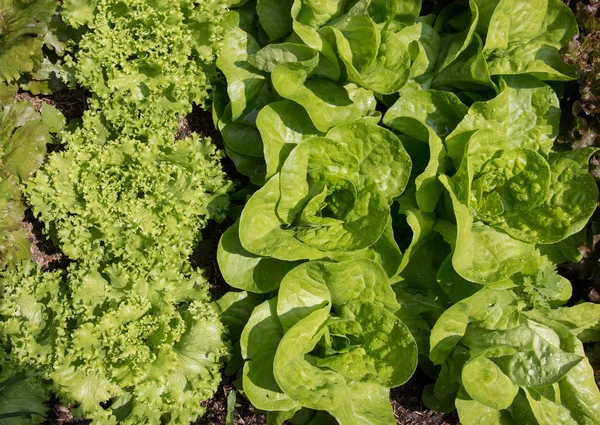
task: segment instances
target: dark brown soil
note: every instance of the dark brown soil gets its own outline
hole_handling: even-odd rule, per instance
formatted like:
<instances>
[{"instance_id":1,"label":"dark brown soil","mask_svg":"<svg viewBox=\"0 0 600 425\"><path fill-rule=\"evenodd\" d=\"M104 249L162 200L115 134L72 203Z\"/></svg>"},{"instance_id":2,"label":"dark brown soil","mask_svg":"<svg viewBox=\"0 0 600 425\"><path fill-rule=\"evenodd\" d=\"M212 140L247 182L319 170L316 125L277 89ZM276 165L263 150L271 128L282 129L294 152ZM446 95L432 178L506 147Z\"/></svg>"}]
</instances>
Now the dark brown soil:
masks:
<instances>
[{"instance_id":1,"label":"dark brown soil","mask_svg":"<svg viewBox=\"0 0 600 425\"><path fill-rule=\"evenodd\" d=\"M432 411L426 408L421 399L424 387L430 380L422 372L417 371L409 381L402 386L391 390L390 399L396 420L397 425L458 425L459 423L456 413L445 414Z\"/></svg>"},{"instance_id":2,"label":"dark brown soil","mask_svg":"<svg viewBox=\"0 0 600 425\"><path fill-rule=\"evenodd\" d=\"M206 407L206 413L192 425L225 425L227 416L228 408L227 398L231 391L236 391L229 378L225 378L219 387L213 398L202 403L202 406ZM265 425L266 421L264 415L253 408L247 400L238 392L236 392L236 400L234 414L234 425Z\"/></svg>"},{"instance_id":3,"label":"dark brown soil","mask_svg":"<svg viewBox=\"0 0 600 425\"><path fill-rule=\"evenodd\" d=\"M35 218L31 210L27 209L24 220L21 224L21 228L27 233L30 246L30 252L33 260L37 263L45 270L54 270L68 267L69 260L61 251L46 235L43 230L44 226L40 221Z\"/></svg>"}]
</instances>

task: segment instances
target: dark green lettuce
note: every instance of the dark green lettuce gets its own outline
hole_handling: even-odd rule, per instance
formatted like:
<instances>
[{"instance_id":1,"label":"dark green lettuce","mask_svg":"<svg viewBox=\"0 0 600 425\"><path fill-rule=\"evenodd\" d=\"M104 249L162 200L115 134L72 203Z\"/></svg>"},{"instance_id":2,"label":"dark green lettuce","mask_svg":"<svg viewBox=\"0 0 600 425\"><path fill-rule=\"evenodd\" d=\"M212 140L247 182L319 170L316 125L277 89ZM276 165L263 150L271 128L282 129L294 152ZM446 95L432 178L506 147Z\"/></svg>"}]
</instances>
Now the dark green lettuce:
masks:
<instances>
[{"instance_id":1,"label":"dark green lettuce","mask_svg":"<svg viewBox=\"0 0 600 425\"><path fill-rule=\"evenodd\" d=\"M29 258L29 244L26 233L20 228L26 208L21 195L22 186L41 165L46 151L46 144L50 142L51 136L42 118L32 105L24 102L12 102L1 106L0 115L0 253L0 268L13 264L21 260Z\"/></svg>"}]
</instances>

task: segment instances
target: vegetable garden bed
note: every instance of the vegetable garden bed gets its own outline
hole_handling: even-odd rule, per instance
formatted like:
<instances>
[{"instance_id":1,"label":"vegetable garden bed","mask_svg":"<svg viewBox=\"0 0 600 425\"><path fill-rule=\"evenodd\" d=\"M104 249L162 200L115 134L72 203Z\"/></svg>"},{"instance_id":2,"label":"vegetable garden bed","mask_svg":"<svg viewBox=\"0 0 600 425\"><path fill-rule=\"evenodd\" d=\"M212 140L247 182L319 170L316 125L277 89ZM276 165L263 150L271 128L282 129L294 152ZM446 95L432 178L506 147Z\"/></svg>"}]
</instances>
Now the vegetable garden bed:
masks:
<instances>
[{"instance_id":1,"label":"vegetable garden bed","mask_svg":"<svg viewBox=\"0 0 600 425\"><path fill-rule=\"evenodd\" d=\"M595 1L524 0L481 1L351 0L179 0L171 2L135 0L0 1L0 425L51 424L243 424L292 425L491 424L600 424L600 305L598 203L600 111L599 100L600 3Z\"/></svg>"}]
</instances>

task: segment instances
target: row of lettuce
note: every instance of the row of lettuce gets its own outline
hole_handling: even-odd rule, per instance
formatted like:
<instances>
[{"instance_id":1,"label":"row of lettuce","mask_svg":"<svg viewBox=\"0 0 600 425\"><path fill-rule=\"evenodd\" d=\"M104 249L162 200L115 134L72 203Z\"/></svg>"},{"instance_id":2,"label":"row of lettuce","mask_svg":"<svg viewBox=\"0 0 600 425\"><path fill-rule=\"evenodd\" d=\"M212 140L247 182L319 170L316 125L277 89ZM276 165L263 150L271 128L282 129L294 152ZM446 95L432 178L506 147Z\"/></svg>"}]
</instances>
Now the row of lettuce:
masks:
<instances>
[{"instance_id":1,"label":"row of lettuce","mask_svg":"<svg viewBox=\"0 0 600 425\"><path fill-rule=\"evenodd\" d=\"M559 52L578 31L573 15L559 0L474 0L435 7L431 15L421 13L421 0L307 1L294 0L214 1L71 0L37 0L27 3L3 2L0 80L2 101L0 288L0 419L12 425L42 420L49 391L94 423L190 423L220 382L220 368L228 358L226 373L239 375L239 387L270 424L394 424L388 389L404 384L419 366L437 382L424 391L427 406L445 412L457 409L462 424L595 424L600 416L600 395L581 343L600 341L600 307L587 302L564 308L573 288L556 273L556 264L578 260L581 231L596 208L598 191L587 165L594 148L566 151L554 143L558 132L562 83L575 77ZM193 135L177 140L172 137L193 103L206 106L212 81L218 81L210 100L228 157L253 184L244 190L251 194L237 222L222 236L217 253L222 276L235 289L218 301L220 321L201 272L192 269L187 260L207 220L224 218L229 186L219 164L219 154L209 140ZM40 110L8 99L19 89L42 94L76 82L92 92L83 119L66 125L58 112L46 104ZM42 272L28 258L27 236L20 227L26 204L45 223L47 233L71 261L66 271ZM62 146L41 162L54 132ZM234 350L223 340L226 328Z\"/></svg>"},{"instance_id":2,"label":"row of lettuce","mask_svg":"<svg viewBox=\"0 0 600 425\"><path fill-rule=\"evenodd\" d=\"M37 423L45 419L48 408L45 404L52 391L75 416L90 419L96 424L190 423L203 411L199 403L211 397L221 381L221 368L229 353L224 330L208 292L208 283L199 269L194 271L187 260L209 219L222 219L226 213L230 184L220 166L221 155L209 139L194 134L175 140L179 119L190 113L193 104L205 105L215 71L214 56L222 34L225 5L216 1L74 1L36 0L27 2L1 1L0 80L2 87L0 182L1 239L0 252L0 423L14 425ZM11 100L18 89L44 94L76 82L91 92L83 118L69 123L51 106L44 103L39 114L31 104ZM43 272L30 260L27 236L20 227L26 205L43 221L46 233L70 260L67 269ZM48 143L54 143L53 152L44 159Z\"/></svg>"},{"instance_id":3,"label":"row of lettuce","mask_svg":"<svg viewBox=\"0 0 600 425\"><path fill-rule=\"evenodd\" d=\"M227 154L257 188L247 201L237 222L222 235L217 256L224 279L235 289L218 301L235 349L225 373L238 375L238 385L253 405L266 413L268 425L278 425L289 419L295 424L390 425L395 423L388 390L406 382L418 366L436 381L425 389L424 401L432 409L445 412L457 410L462 424L597 424L600 417L600 394L582 344L600 341L600 305L586 303L564 306L572 297L572 285L555 271L559 263L579 261L582 230L596 209L598 188L587 167L595 148L568 150L555 143L561 115L559 99L564 83L576 77L559 52L579 30L572 12L560 0L474 0L435 7L432 14L421 16L421 1L239 1L226 17L227 32L216 64L227 79L214 92L213 117L222 134Z\"/></svg>"}]
</instances>

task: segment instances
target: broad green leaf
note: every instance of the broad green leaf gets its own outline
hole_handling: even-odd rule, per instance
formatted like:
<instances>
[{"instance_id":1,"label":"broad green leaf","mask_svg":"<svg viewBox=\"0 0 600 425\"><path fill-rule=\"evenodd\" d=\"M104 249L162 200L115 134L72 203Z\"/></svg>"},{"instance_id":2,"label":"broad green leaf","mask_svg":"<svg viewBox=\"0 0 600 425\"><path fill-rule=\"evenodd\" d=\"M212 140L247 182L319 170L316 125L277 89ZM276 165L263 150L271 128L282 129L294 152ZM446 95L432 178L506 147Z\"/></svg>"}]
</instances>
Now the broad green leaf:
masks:
<instances>
[{"instance_id":1,"label":"broad green leaf","mask_svg":"<svg viewBox=\"0 0 600 425\"><path fill-rule=\"evenodd\" d=\"M389 220L389 204L385 196L373 182L357 191L355 204L342 207L349 210L343 221L332 225L324 225L316 227L298 227L294 232L298 240L324 251L355 251L369 247L379 240L386 228Z\"/></svg>"},{"instance_id":2,"label":"broad green leaf","mask_svg":"<svg viewBox=\"0 0 600 425\"><path fill-rule=\"evenodd\" d=\"M553 141L557 134L560 115L558 100L554 91L548 86L530 77L521 76L519 77L507 77L501 80L500 87L500 93L491 101L476 102L472 105L464 119L447 138L446 143L448 154L453 160L456 168L458 168L464 152L464 148L472 132L481 129L492 129L501 136L506 138L507 143L506 148L528 148L533 149L545 156L549 153Z\"/></svg>"},{"instance_id":3,"label":"broad green leaf","mask_svg":"<svg viewBox=\"0 0 600 425\"><path fill-rule=\"evenodd\" d=\"M384 124L425 143L429 145L429 160L425 169L416 178L416 196L419 207L426 212L432 212L439 199L443 189L437 177L439 173L444 172L441 162L445 154L442 141L456 126L463 118L466 113L466 107L453 93L431 90L422 90L403 95L386 113L383 120Z\"/></svg>"},{"instance_id":4,"label":"broad green leaf","mask_svg":"<svg viewBox=\"0 0 600 425\"><path fill-rule=\"evenodd\" d=\"M263 154L263 144L260 134L256 128L246 123L232 121L231 116L231 103L225 109L223 114L217 124L222 136L223 142L227 148L235 152L240 155L249 157L262 158Z\"/></svg>"},{"instance_id":5,"label":"broad green leaf","mask_svg":"<svg viewBox=\"0 0 600 425\"><path fill-rule=\"evenodd\" d=\"M525 388L524 391L527 397L529 404L536 419L539 424L548 425L558 423L568 425L577 425L578 423L571 415L568 408L559 403L555 403L555 399L558 394L554 394L553 388L543 389L541 391L531 388ZM554 398L548 398L545 393L550 393Z\"/></svg>"},{"instance_id":6,"label":"broad green leaf","mask_svg":"<svg viewBox=\"0 0 600 425\"><path fill-rule=\"evenodd\" d=\"M473 400L465 390L459 390L456 400L456 407L462 424L467 425L517 425L518 423L512 418L508 412L498 410L474 400Z\"/></svg>"},{"instance_id":7,"label":"broad green leaf","mask_svg":"<svg viewBox=\"0 0 600 425\"><path fill-rule=\"evenodd\" d=\"M404 27L408 26L413 25L418 17L421 10L422 2L415 0L398 0L396 7L396 12L394 20L391 24L392 27Z\"/></svg>"},{"instance_id":8,"label":"broad green leaf","mask_svg":"<svg viewBox=\"0 0 600 425\"><path fill-rule=\"evenodd\" d=\"M336 39L339 56L345 64L351 80L353 76L350 73L368 68L376 59L381 41L381 34L376 24L370 17L359 14L354 14L350 13L339 20L337 20L329 27L323 27L326 29L331 28ZM357 4L365 4L360 2Z\"/></svg>"},{"instance_id":9,"label":"broad green leaf","mask_svg":"<svg viewBox=\"0 0 600 425\"><path fill-rule=\"evenodd\" d=\"M561 404L569 409L569 413L577 424L590 425L594 424L600 416L600 392L594 378L594 371L587 358L583 358L583 360L570 370L564 378L558 382L558 386L560 390L560 396Z\"/></svg>"},{"instance_id":10,"label":"broad green leaf","mask_svg":"<svg viewBox=\"0 0 600 425\"><path fill-rule=\"evenodd\" d=\"M306 263L302 266L296 268L286 275L278 293L277 315L285 333L297 323L316 311L331 303L331 295L327 286L329 268L326 263L312 261Z\"/></svg>"},{"instance_id":11,"label":"broad green leaf","mask_svg":"<svg viewBox=\"0 0 600 425\"><path fill-rule=\"evenodd\" d=\"M13 264L17 264L21 260L29 259L29 247L28 236L20 227L26 209L21 200L20 188L16 183L14 178L10 177L0 181L0 216L2 219L0 222L0 265L2 267Z\"/></svg>"},{"instance_id":12,"label":"broad green leaf","mask_svg":"<svg viewBox=\"0 0 600 425\"><path fill-rule=\"evenodd\" d=\"M47 127L49 132L54 133L58 133L66 124L66 119L64 115L57 109L53 106L46 103L42 103L41 112L42 118Z\"/></svg>"},{"instance_id":13,"label":"broad green leaf","mask_svg":"<svg viewBox=\"0 0 600 425\"><path fill-rule=\"evenodd\" d=\"M375 108L375 100L371 91L360 88L353 85L341 86L328 80L312 78L307 79L283 66L279 66L274 70L271 77L274 87L280 95L301 105L309 115L314 125L319 131L326 132L333 126L354 121L366 115Z\"/></svg>"},{"instance_id":14,"label":"broad green leaf","mask_svg":"<svg viewBox=\"0 0 600 425\"><path fill-rule=\"evenodd\" d=\"M232 150L225 146L225 151L229 159L231 159L239 173L248 177L252 183L259 186L265 183L266 166L263 158L240 154Z\"/></svg>"},{"instance_id":15,"label":"broad green leaf","mask_svg":"<svg viewBox=\"0 0 600 425\"><path fill-rule=\"evenodd\" d=\"M271 44L264 47L257 52L249 56L248 60L251 65L262 71L271 73L278 64L286 64L299 63L304 69L313 70L318 62L318 52L310 47L300 44L285 42L287 43Z\"/></svg>"},{"instance_id":16,"label":"broad green leaf","mask_svg":"<svg viewBox=\"0 0 600 425\"><path fill-rule=\"evenodd\" d=\"M269 411L265 412L265 414L267 425L283 425L284 422L293 418L302 408L298 406L299 407L286 411Z\"/></svg>"},{"instance_id":17,"label":"broad green leaf","mask_svg":"<svg viewBox=\"0 0 600 425\"><path fill-rule=\"evenodd\" d=\"M256 9L260 24L267 34L270 41L278 40L286 36L292 32L292 18L290 10L294 0L257 0Z\"/></svg>"},{"instance_id":18,"label":"broad green leaf","mask_svg":"<svg viewBox=\"0 0 600 425\"><path fill-rule=\"evenodd\" d=\"M532 319L545 323L555 322L564 326L584 343L589 342L596 342L600 341L600 305L587 302L568 307L562 307L543 312L543 314L532 310L531 315Z\"/></svg>"},{"instance_id":19,"label":"broad green leaf","mask_svg":"<svg viewBox=\"0 0 600 425\"><path fill-rule=\"evenodd\" d=\"M438 56L440 47L440 38L438 33L430 26L422 22L409 26L396 33L404 45L408 46L408 51L411 63L410 69L409 80L402 91L425 89L429 88L434 75L433 73ZM399 4L407 2L399 1Z\"/></svg>"},{"instance_id":20,"label":"broad green leaf","mask_svg":"<svg viewBox=\"0 0 600 425\"><path fill-rule=\"evenodd\" d=\"M346 382L343 376L333 371L319 368L306 360L306 355L312 351L326 330L326 324L329 317L330 306L327 305L315 311L291 327L285 334L278 347L274 362L274 373L276 381L286 394L306 407L319 410L328 410L343 403L345 394L341 391L346 388ZM299 379L300 375L304 379Z\"/></svg>"},{"instance_id":21,"label":"broad green leaf","mask_svg":"<svg viewBox=\"0 0 600 425\"><path fill-rule=\"evenodd\" d=\"M323 2L319 0L307 0L303 1L299 0L295 0L293 7L293 11L292 15L297 22L310 27L320 27L333 18L341 14L345 6L345 1L341 0L336 0Z\"/></svg>"},{"instance_id":22,"label":"broad green leaf","mask_svg":"<svg viewBox=\"0 0 600 425\"><path fill-rule=\"evenodd\" d=\"M486 53L494 50L506 50L511 43L528 41L534 38L542 32L548 5L548 0L532 0L524 2L520 2L512 0L501 0L497 5L488 21L486 40L484 50Z\"/></svg>"},{"instance_id":23,"label":"broad green leaf","mask_svg":"<svg viewBox=\"0 0 600 425\"><path fill-rule=\"evenodd\" d=\"M474 223L467 207L458 200L451 182L446 176L442 175L440 180L450 195L456 219L456 234L453 249L452 264L457 273L467 280L477 283L484 284L497 283L509 277L522 269L533 253L534 245L514 239L507 234L481 223Z\"/></svg>"},{"instance_id":24,"label":"broad green leaf","mask_svg":"<svg viewBox=\"0 0 600 425\"><path fill-rule=\"evenodd\" d=\"M263 141L264 149L264 155L267 165L267 179L280 171L281 167L285 160L296 144L310 137L321 135L319 131L315 128L305 110L297 104L288 100L272 103L263 108L259 113L256 120L256 125Z\"/></svg>"},{"instance_id":25,"label":"broad green leaf","mask_svg":"<svg viewBox=\"0 0 600 425\"><path fill-rule=\"evenodd\" d=\"M57 9L57 2L53 0L37 0L28 2L18 1L3 1L1 6L2 12L2 21L0 35L0 83L11 83L18 80L25 73L30 73L40 66L43 58L42 49L44 37L49 30L49 25L51 17Z\"/></svg>"},{"instance_id":26,"label":"broad green leaf","mask_svg":"<svg viewBox=\"0 0 600 425\"><path fill-rule=\"evenodd\" d=\"M436 67L436 72L438 73L444 70L449 65L458 60L460 56L471 44L478 24L479 16L479 11L475 2L469 1L469 8L456 4L446 6L438 16L435 22L435 29L440 35L440 48L438 61Z\"/></svg>"},{"instance_id":27,"label":"broad green leaf","mask_svg":"<svg viewBox=\"0 0 600 425\"><path fill-rule=\"evenodd\" d=\"M35 110L33 106L25 102L16 102L3 106L0 115L0 178L5 178L12 175L18 183L24 182L42 163L46 150L46 144L50 142L50 137L47 127L39 113Z\"/></svg>"},{"instance_id":28,"label":"broad green leaf","mask_svg":"<svg viewBox=\"0 0 600 425\"><path fill-rule=\"evenodd\" d=\"M48 408L44 403L49 399L49 393L40 377L34 376L20 375L0 382L0 425L29 425L41 423L45 418ZM9 368L13 365L7 364L2 368Z\"/></svg>"},{"instance_id":29,"label":"broad green leaf","mask_svg":"<svg viewBox=\"0 0 600 425\"><path fill-rule=\"evenodd\" d=\"M473 399L487 406L500 410L508 408L512 403L519 390L518 386L512 382L494 362L485 357L478 357L465 364L462 371L462 383L465 389Z\"/></svg>"},{"instance_id":30,"label":"broad green leaf","mask_svg":"<svg viewBox=\"0 0 600 425\"><path fill-rule=\"evenodd\" d=\"M273 375L273 364L275 353L283 335L283 330L277 316L277 298L272 298L256 307L242 333L241 340L242 356L247 360L244 366L243 375L243 385L244 393L257 409L285 411L299 407L298 403L289 398L279 387Z\"/></svg>"},{"instance_id":31,"label":"broad green leaf","mask_svg":"<svg viewBox=\"0 0 600 425\"><path fill-rule=\"evenodd\" d=\"M362 250L351 252L331 253L330 258L335 261L339 262L346 261L351 259L364 258L370 259L380 265L385 271L390 279L398 273L403 259L403 255L394 238L394 234L392 222L390 220L381 237L372 245L368 248Z\"/></svg>"},{"instance_id":32,"label":"broad green leaf","mask_svg":"<svg viewBox=\"0 0 600 425\"><path fill-rule=\"evenodd\" d=\"M490 16L479 30L487 33L484 53L488 62L491 75L530 74L544 80L570 80L575 78L574 70L562 60L560 51L578 31L577 23L572 13L564 3L558 0L534 0L523 2L512 0L501 0L491 12L491 8L485 12Z\"/></svg>"},{"instance_id":33,"label":"broad green leaf","mask_svg":"<svg viewBox=\"0 0 600 425\"><path fill-rule=\"evenodd\" d=\"M503 329L516 326L515 322L519 317L515 315L518 307L518 298L509 290L499 291L484 289L475 294L453 305L442 314L432 330L430 342L431 346L430 357L435 364L441 364L448 360L458 344L465 336L469 323L473 322L483 329ZM489 340L483 340L481 344L490 345Z\"/></svg>"},{"instance_id":34,"label":"broad green leaf","mask_svg":"<svg viewBox=\"0 0 600 425\"><path fill-rule=\"evenodd\" d=\"M239 239L239 220L222 234L217 251L217 260L223 277L228 284L236 288L257 293L266 293L278 288L281 281L286 274L299 263L283 261L267 257L262 257L252 254L244 249Z\"/></svg>"},{"instance_id":35,"label":"broad green leaf","mask_svg":"<svg viewBox=\"0 0 600 425\"><path fill-rule=\"evenodd\" d=\"M218 300L216 302L221 322L227 327L228 333L228 338L233 341L238 340L255 307L262 303L265 296L257 295L243 291L237 292L229 291Z\"/></svg>"},{"instance_id":36,"label":"broad green leaf","mask_svg":"<svg viewBox=\"0 0 600 425\"><path fill-rule=\"evenodd\" d=\"M252 99L258 95L266 81L263 73L252 66L248 61L249 56L257 52L261 48L251 35L239 28L235 28L228 32L223 42L223 45L216 63L227 79L228 84L227 89L228 95L231 101L231 108L232 120L235 121L241 116Z\"/></svg>"},{"instance_id":37,"label":"broad green leaf","mask_svg":"<svg viewBox=\"0 0 600 425\"><path fill-rule=\"evenodd\" d=\"M431 85L432 88L454 91L458 90L463 91L481 91L490 89L494 87L494 83L492 82L488 65L482 51L482 41L479 35L475 33L469 45L460 53L458 57L441 71L435 73Z\"/></svg>"},{"instance_id":38,"label":"broad green leaf","mask_svg":"<svg viewBox=\"0 0 600 425\"><path fill-rule=\"evenodd\" d=\"M581 230L585 225L595 210L598 194L598 190L593 178L588 172L588 159L596 149L582 149L575 155L569 152L561 153L552 153L549 160L551 173L549 188L549 195L542 204L535 208L521 212L517 211L503 215L504 221L498 225L509 234L522 240L531 240L541 243L556 243Z\"/></svg>"},{"instance_id":39,"label":"broad green leaf","mask_svg":"<svg viewBox=\"0 0 600 425\"><path fill-rule=\"evenodd\" d=\"M386 194L391 199L396 198L404 192L411 172L411 158L406 152L400 140L391 132L379 126L362 121L357 121L353 123L344 124L333 128L327 133L326 137L336 141L350 151L359 161L359 178L363 181L367 178L372 179Z\"/></svg>"}]
</instances>

